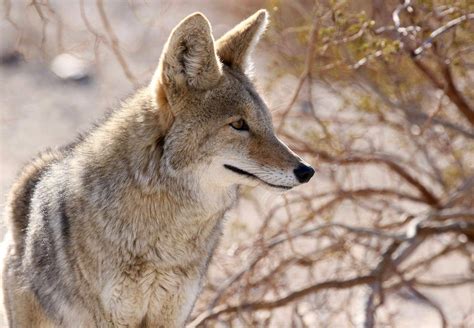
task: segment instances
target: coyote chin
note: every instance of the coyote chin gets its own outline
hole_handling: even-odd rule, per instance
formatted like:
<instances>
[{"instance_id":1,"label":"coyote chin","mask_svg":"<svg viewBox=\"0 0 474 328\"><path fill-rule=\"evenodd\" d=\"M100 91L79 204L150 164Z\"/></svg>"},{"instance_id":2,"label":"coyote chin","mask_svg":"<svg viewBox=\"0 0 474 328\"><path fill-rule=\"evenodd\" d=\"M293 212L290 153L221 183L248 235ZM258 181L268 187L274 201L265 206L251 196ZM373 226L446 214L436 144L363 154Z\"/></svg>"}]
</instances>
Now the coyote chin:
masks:
<instances>
[{"instance_id":1,"label":"coyote chin","mask_svg":"<svg viewBox=\"0 0 474 328\"><path fill-rule=\"evenodd\" d=\"M275 136L269 111L246 75L249 55L267 23L267 11L260 10L214 42L209 21L200 12L188 16L173 30L165 46L157 69L149 85L138 91L99 125L75 143L63 148L42 153L24 168L9 195L6 217L9 226L3 272L4 301L9 325L15 327L183 327L201 288L201 281L221 234L224 214L234 203L239 185L262 185L274 190L287 190L310 180L315 171Z\"/></svg>"}]
</instances>

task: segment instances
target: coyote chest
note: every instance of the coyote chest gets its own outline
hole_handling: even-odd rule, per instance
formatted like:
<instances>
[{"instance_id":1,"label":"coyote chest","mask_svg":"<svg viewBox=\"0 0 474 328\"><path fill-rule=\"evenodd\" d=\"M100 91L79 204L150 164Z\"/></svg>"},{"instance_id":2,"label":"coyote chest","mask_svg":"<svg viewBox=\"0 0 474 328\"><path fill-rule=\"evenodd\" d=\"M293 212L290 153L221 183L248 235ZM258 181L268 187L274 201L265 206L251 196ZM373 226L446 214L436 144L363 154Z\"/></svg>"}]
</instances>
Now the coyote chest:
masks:
<instances>
[{"instance_id":1,"label":"coyote chest","mask_svg":"<svg viewBox=\"0 0 474 328\"><path fill-rule=\"evenodd\" d=\"M101 270L103 278L100 299L109 318L116 325L131 326L161 321L169 316L168 322L172 321L176 327L183 326L185 321L191 310L200 289L202 276L221 232L221 221L223 212L209 218L200 224L195 224L187 229L172 226L167 227L176 233L170 235L165 227L158 233L158 237L152 247L133 249L122 249L122 254L142 254L138 256L119 256L111 261L105 260L108 265Z\"/></svg>"},{"instance_id":2,"label":"coyote chest","mask_svg":"<svg viewBox=\"0 0 474 328\"><path fill-rule=\"evenodd\" d=\"M157 322L159 318L169 317L173 319L175 326L182 326L191 310L200 288L201 273L194 268L173 268L166 270L161 270L149 264L138 263L125 269L108 281L101 296L105 309L109 313L111 321L118 326L134 327L147 322ZM180 313L170 313L177 308L181 308Z\"/></svg>"}]
</instances>

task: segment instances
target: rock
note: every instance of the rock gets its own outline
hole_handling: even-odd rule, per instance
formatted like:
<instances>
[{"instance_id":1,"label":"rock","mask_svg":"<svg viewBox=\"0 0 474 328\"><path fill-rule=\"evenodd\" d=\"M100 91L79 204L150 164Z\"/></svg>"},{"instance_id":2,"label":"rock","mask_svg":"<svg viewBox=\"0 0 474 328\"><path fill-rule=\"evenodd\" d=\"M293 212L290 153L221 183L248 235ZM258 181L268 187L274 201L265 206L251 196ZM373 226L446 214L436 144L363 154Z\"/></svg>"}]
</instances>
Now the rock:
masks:
<instances>
[{"instance_id":1,"label":"rock","mask_svg":"<svg viewBox=\"0 0 474 328\"><path fill-rule=\"evenodd\" d=\"M12 66L17 64L24 58L21 54L17 49L17 40L19 36L18 33L10 23L3 20L0 24L0 35L2 36L0 39L0 65L7 66Z\"/></svg>"},{"instance_id":2,"label":"rock","mask_svg":"<svg viewBox=\"0 0 474 328\"><path fill-rule=\"evenodd\" d=\"M0 53L0 65L7 66L13 66L19 64L23 59L23 57L21 53L15 50L13 50L8 52L2 53Z\"/></svg>"},{"instance_id":3,"label":"rock","mask_svg":"<svg viewBox=\"0 0 474 328\"><path fill-rule=\"evenodd\" d=\"M63 80L67 80L78 81L86 80L90 78L90 65L86 61L79 58L68 53L64 53L55 57L51 63L50 67L53 73L58 77Z\"/></svg>"}]
</instances>

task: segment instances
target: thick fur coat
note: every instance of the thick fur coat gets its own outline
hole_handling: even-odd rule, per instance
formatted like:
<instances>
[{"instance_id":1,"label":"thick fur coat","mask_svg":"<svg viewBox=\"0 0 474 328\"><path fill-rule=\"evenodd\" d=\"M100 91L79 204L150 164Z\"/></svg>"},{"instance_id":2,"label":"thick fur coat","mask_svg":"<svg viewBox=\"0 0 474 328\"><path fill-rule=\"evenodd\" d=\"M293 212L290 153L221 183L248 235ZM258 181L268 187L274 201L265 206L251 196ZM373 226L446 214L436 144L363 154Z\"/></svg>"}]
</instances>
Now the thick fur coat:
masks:
<instances>
[{"instance_id":1,"label":"thick fur coat","mask_svg":"<svg viewBox=\"0 0 474 328\"><path fill-rule=\"evenodd\" d=\"M9 226L3 272L4 300L9 326L18 327L183 327L199 292L202 279L221 234L224 214L234 203L239 185L264 185L271 189L286 190L310 179L314 171L275 137L268 110L245 73L250 52L267 24L267 13L262 10L253 15L215 42L207 19L199 12L185 18L172 32L150 84L139 91L79 141L64 148L43 153L25 167L11 190L7 206L6 219Z\"/></svg>"}]
</instances>

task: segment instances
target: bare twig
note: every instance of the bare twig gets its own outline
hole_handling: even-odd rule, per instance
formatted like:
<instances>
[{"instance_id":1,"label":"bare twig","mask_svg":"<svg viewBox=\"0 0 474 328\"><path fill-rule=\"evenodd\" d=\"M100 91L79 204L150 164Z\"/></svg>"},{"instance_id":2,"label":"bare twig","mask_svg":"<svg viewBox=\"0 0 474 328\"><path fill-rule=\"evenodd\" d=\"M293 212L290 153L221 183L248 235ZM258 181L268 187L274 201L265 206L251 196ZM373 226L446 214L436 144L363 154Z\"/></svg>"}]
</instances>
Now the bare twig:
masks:
<instances>
[{"instance_id":1,"label":"bare twig","mask_svg":"<svg viewBox=\"0 0 474 328\"><path fill-rule=\"evenodd\" d=\"M443 328L445 328L448 326L446 316L443 311L441 307L429 298L414 287L413 286L413 285L408 282L404 283L412 293L418 298L423 301L431 307L439 314Z\"/></svg>"},{"instance_id":2,"label":"bare twig","mask_svg":"<svg viewBox=\"0 0 474 328\"><path fill-rule=\"evenodd\" d=\"M420 46L412 51L414 57L420 56L423 52L425 50L431 47L434 40L438 37L447 32L453 28L468 20L474 19L474 12L469 14L463 15L459 17L448 22L442 26L432 32L428 38L422 42Z\"/></svg>"},{"instance_id":3,"label":"bare twig","mask_svg":"<svg viewBox=\"0 0 474 328\"><path fill-rule=\"evenodd\" d=\"M307 295L315 293L321 290L334 289L345 289L374 282L375 277L370 275L366 275L351 279L343 280L332 280L316 284L289 294L284 297L271 301L261 301L244 303L236 306L219 306L210 311L207 311L198 316L194 321L187 325L187 328L196 327L203 324L204 322L215 318L223 314L235 313L236 312L254 310L268 310L284 306L293 301Z\"/></svg>"},{"instance_id":4,"label":"bare twig","mask_svg":"<svg viewBox=\"0 0 474 328\"><path fill-rule=\"evenodd\" d=\"M295 103L305 82L310 74L312 67L314 56L314 51L315 47L318 28L318 18L315 14L314 17L313 22L309 36L308 44L306 52L306 57L304 65L304 69L298 81L297 85L289 103L281 115L280 122L278 126L277 131L279 132L284 128L285 120L291 109Z\"/></svg>"},{"instance_id":5,"label":"bare twig","mask_svg":"<svg viewBox=\"0 0 474 328\"><path fill-rule=\"evenodd\" d=\"M97 0L96 3L102 23L106 31L110 41L111 48L126 77L132 84L136 86L138 82L136 78L130 69L126 61L121 52L120 47L119 41L113 29L110 24L104 8L103 1L101 0Z\"/></svg>"},{"instance_id":6,"label":"bare twig","mask_svg":"<svg viewBox=\"0 0 474 328\"><path fill-rule=\"evenodd\" d=\"M12 7L11 0L4 0L4 17L18 32L20 29L20 28L17 23L14 22L11 17L11 9Z\"/></svg>"}]
</instances>

